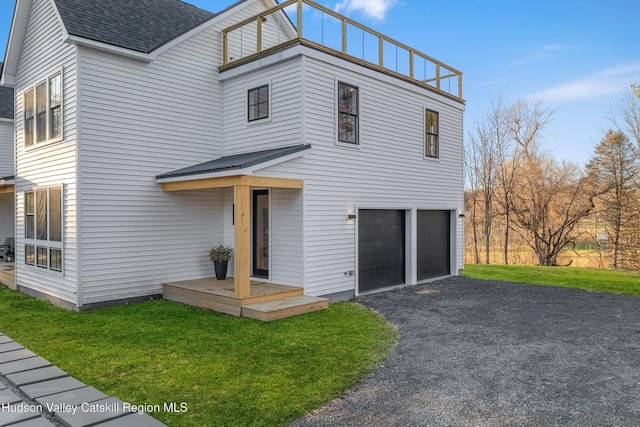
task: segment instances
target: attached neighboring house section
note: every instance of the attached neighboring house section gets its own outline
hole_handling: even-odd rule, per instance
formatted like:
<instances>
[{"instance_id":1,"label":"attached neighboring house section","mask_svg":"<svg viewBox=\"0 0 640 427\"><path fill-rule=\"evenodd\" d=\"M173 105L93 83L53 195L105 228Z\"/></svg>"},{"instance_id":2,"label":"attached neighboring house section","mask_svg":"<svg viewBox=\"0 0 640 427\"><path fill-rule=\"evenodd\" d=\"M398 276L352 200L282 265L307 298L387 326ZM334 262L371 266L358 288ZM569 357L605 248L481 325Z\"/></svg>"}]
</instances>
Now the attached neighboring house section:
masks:
<instances>
[{"instance_id":1,"label":"attached neighboring house section","mask_svg":"<svg viewBox=\"0 0 640 427\"><path fill-rule=\"evenodd\" d=\"M207 250L221 242L235 247L235 257L230 267L232 303L242 308L261 283L298 288L306 295L345 299L361 293L453 274L462 269L462 222L458 219L463 210L461 73L411 49L409 69L384 68L384 46L406 47L363 27L362 38L374 33L379 52L378 64L352 55L346 42L338 51L308 39L301 31L304 16L311 7L348 27L356 24L310 1L243 0L215 15L176 0L152 2L65 0L18 1L0 84L14 87L16 111L10 134L15 137L15 179L16 283L21 290L74 310L153 297L163 293L163 283L200 280L214 274ZM447 79L455 80L451 92L443 89ZM424 76L416 70L424 62ZM427 61L435 75L427 75Z\"/></svg>"}]
</instances>

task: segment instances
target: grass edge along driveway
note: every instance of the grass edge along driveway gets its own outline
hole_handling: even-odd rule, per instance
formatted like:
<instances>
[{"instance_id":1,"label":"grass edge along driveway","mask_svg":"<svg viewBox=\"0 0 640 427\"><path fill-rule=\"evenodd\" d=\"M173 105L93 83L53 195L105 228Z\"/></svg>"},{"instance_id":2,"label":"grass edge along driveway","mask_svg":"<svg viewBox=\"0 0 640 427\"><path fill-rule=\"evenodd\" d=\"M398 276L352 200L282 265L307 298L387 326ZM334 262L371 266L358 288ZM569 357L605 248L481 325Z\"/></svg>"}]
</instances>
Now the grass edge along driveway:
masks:
<instances>
[{"instance_id":1,"label":"grass edge along driveway","mask_svg":"<svg viewBox=\"0 0 640 427\"><path fill-rule=\"evenodd\" d=\"M236 317L162 300L83 312L72 312L0 286L0 331L53 363L81 381L133 405L163 405L170 402L186 403L187 412L156 412L149 414L170 426L187 426L248 425L274 426L287 424L340 395L380 364L396 343L398 332L379 315L364 307L351 303L335 303L327 310L267 323Z\"/></svg>"},{"instance_id":2,"label":"grass edge along driveway","mask_svg":"<svg viewBox=\"0 0 640 427\"><path fill-rule=\"evenodd\" d=\"M470 278L497 280L581 289L591 291L614 293L619 294L640 296L640 272L633 271L590 269L571 267L544 267L538 266L465 264L463 275Z\"/></svg>"}]
</instances>

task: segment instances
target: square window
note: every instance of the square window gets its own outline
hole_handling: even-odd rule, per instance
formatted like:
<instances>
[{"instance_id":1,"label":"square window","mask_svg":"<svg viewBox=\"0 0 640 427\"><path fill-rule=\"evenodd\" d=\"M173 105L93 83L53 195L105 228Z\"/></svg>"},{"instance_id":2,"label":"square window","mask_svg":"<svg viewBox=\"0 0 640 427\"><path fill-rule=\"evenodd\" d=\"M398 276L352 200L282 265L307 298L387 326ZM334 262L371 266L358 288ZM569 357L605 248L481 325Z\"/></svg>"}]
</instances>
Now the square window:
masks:
<instances>
[{"instance_id":1,"label":"square window","mask_svg":"<svg viewBox=\"0 0 640 427\"><path fill-rule=\"evenodd\" d=\"M36 248L36 252L37 258L36 257L37 266L43 268L48 268L48 263L47 258L48 260L47 251L48 253L47 247L43 247L39 246Z\"/></svg>"},{"instance_id":2,"label":"square window","mask_svg":"<svg viewBox=\"0 0 640 427\"><path fill-rule=\"evenodd\" d=\"M50 269L54 271L58 271L61 272L62 270L62 252L60 249L54 248L50 248L50 254L49 259L50 265Z\"/></svg>"},{"instance_id":3,"label":"square window","mask_svg":"<svg viewBox=\"0 0 640 427\"><path fill-rule=\"evenodd\" d=\"M33 245L25 245L25 264L32 265L36 264L35 263L35 249Z\"/></svg>"},{"instance_id":4,"label":"square window","mask_svg":"<svg viewBox=\"0 0 640 427\"><path fill-rule=\"evenodd\" d=\"M269 117L269 86L267 85L248 90L248 121L253 121L263 119Z\"/></svg>"}]
</instances>

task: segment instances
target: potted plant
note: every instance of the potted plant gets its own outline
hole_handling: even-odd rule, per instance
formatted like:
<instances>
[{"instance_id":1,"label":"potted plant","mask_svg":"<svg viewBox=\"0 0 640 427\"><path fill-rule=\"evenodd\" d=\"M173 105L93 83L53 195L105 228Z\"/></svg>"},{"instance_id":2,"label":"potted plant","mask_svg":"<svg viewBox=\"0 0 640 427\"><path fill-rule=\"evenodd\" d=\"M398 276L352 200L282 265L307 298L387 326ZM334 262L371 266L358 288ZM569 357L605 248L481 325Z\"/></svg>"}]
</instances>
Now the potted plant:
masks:
<instances>
[{"instance_id":1,"label":"potted plant","mask_svg":"<svg viewBox=\"0 0 640 427\"><path fill-rule=\"evenodd\" d=\"M214 264L215 272L217 280L224 280L226 277L228 265L228 261L233 257L233 248L229 246L219 243L220 244L212 248L209 252L209 258Z\"/></svg>"}]
</instances>

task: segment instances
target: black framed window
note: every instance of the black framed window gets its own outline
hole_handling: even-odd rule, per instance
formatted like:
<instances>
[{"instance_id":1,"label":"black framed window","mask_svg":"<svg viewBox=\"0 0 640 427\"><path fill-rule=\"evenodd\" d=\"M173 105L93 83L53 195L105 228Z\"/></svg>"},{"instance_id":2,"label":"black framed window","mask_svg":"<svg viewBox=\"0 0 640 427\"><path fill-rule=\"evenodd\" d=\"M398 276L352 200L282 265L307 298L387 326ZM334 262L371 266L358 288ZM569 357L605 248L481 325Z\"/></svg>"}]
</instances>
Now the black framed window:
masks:
<instances>
[{"instance_id":1,"label":"black framed window","mask_svg":"<svg viewBox=\"0 0 640 427\"><path fill-rule=\"evenodd\" d=\"M439 158L439 113L437 112L426 109L425 112L425 156L428 157Z\"/></svg>"},{"instance_id":2,"label":"black framed window","mask_svg":"<svg viewBox=\"0 0 640 427\"><path fill-rule=\"evenodd\" d=\"M263 119L269 117L269 85L264 85L248 91L248 121L253 121Z\"/></svg>"},{"instance_id":3,"label":"black framed window","mask_svg":"<svg viewBox=\"0 0 640 427\"><path fill-rule=\"evenodd\" d=\"M359 88L339 81L338 86L338 141L354 144L359 144L358 125L359 103L358 96Z\"/></svg>"}]
</instances>

